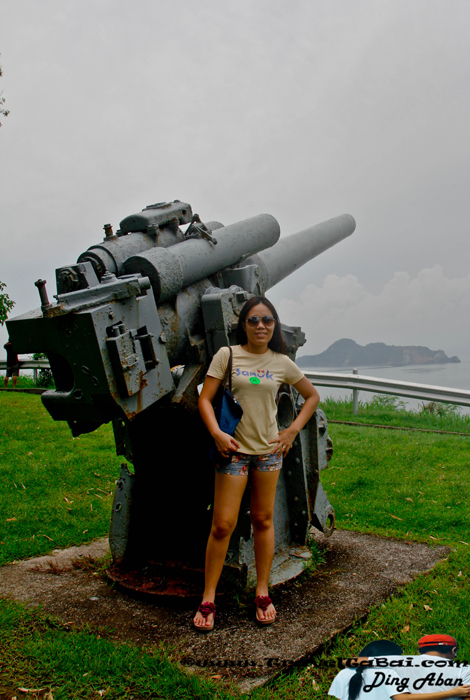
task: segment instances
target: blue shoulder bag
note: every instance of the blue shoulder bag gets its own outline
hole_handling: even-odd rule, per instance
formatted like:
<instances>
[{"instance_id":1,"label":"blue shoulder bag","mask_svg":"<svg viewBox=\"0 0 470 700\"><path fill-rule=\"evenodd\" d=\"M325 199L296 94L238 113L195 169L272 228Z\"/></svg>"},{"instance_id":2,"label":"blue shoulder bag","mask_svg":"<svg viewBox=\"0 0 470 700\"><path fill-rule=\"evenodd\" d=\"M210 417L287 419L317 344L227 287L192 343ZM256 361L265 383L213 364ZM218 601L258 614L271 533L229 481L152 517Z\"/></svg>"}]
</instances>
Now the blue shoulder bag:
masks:
<instances>
[{"instance_id":1,"label":"blue shoulder bag","mask_svg":"<svg viewBox=\"0 0 470 700\"><path fill-rule=\"evenodd\" d=\"M243 410L232 394L232 372L233 356L232 349L230 346L229 351L229 358L224 378L214 400L213 405L216 419L221 430L229 435L233 436L243 414ZM219 464L226 464L231 462L231 455L227 458L223 457L217 449L213 440L209 452L210 460Z\"/></svg>"}]
</instances>

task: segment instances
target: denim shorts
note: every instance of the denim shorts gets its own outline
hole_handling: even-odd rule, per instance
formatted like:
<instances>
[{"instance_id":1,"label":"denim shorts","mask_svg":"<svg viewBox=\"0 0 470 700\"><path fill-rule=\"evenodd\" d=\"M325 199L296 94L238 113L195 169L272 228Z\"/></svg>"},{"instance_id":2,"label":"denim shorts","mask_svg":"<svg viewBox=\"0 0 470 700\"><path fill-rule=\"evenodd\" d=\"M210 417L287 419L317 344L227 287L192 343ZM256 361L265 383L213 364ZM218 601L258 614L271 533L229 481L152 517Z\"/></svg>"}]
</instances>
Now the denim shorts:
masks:
<instances>
[{"instance_id":1,"label":"denim shorts","mask_svg":"<svg viewBox=\"0 0 470 700\"><path fill-rule=\"evenodd\" d=\"M216 472L224 474L244 476L248 476L249 472L253 470L266 472L277 471L282 468L282 457L275 454L266 454L258 455L246 454L237 452L233 454L231 461L227 464L216 464Z\"/></svg>"}]
</instances>

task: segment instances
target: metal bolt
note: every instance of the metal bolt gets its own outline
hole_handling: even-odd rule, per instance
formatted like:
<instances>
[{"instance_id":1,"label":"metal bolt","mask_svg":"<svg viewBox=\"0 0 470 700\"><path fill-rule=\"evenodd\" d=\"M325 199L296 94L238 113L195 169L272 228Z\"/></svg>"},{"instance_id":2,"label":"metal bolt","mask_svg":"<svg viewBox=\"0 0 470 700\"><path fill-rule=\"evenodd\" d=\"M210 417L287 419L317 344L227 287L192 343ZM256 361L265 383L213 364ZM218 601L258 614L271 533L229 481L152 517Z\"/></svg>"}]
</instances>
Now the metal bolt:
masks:
<instances>
[{"instance_id":1,"label":"metal bolt","mask_svg":"<svg viewBox=\"0 0 470 700\"><path fill-rule=\"evenodd\" d=\"M41 309L44 311L51 307L45 286L46 284L46 280L39 279L33 284L38 288L41 302Z\"/></svg>"},{"instance_id":2,"label":"metal bolt","mask_svg":"<svg viewBox=\"0 0 470 700\"><path fill-rule=\"evenodd\" d=\"M140 289L142 292L147 290L150 289L151 285L150 280L148 277L144 277L140 279L139 278L138 282Z\"/></svg>"}]
</instances>

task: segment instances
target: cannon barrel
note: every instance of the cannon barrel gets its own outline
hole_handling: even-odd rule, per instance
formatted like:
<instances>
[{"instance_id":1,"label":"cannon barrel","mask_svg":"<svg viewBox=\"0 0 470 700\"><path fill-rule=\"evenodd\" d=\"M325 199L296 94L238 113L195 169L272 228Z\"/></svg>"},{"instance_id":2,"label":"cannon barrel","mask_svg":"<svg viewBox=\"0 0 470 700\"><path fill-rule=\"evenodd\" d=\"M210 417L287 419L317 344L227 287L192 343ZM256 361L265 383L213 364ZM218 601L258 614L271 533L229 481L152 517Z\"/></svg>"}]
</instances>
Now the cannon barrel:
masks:
<instances>
[{"instance_id":1,"label":"cannon barrel","mask_svg":"<svg viewBox=\"0 0 470 700\"><path fill-rule=\"evenodd\" d=\"M129 258L123 266L127 274L140 273L151 280L156 302L163 302L175 296L184 288L237 263L247 256L270 247L278 241L280 234L279 225L275 218L267 214L262 214L216 230L213 242L199 238L189 239L169 247L155 247Z\"/></svg>"},{"instance_id":2,"label":"cannon barrel","mask_svg":"<svg viewBox=\"0 0 470 700\"><path fill-rule=\"evenodd\" d=\"M99 280L106 271L119 276L125 275L125 264L128 259L156 247L169 247L184 241L184 236L178 228L176 232L167 226L163 226L158 231L158 236L145 230L141 231L132 231L118 235L107 235L102 242L92 246L78 257L77 263L91 262ZM204 223L207 231L214 231L224 226L219 222L212 221Z\"/></svg>"},{"instance_id":3,"label":"cannon barrel","mask_svg":"<svg viewBox=\"0 0 470 700\"><path fill-rule=\"evenodd\" d=\"M309 261L352 234L357 226L353 217L348 214L343 214L279 240L272 248L263 251L246 259L243 264L248 265L253 264L258 266L259 271L260 283L263 293L274 286L279 282Z\"/></svg>"},{"instance_id":4,"label":"cannon barrel","mask_svg":"<svg viewBox=\"0 0 470 700\"><path fill-rule=\"evenodd\" d=\"M279 240L268 248L278 229L276 220L265 214L217 230L219 243L216 248L206 241L199 240L189 241L166 248L155 248L131 259L126 265L127 272L140 272L151 280L161 319L165 329L167 347L172 365L185 363L189 348L188 344L198 325L202 294L203 301L207 301L209 282L200 280L214 273L218 262L222 286L236 285L252 294L261 295L301 266L353 233L355 229L355 220L351 215L345 214L308 228ZM225 259L240 257L244 244L246 253L257 245L261 252L250 256L234 267L220 267L222 248L220 241L226 245ZM208 342L210 356L229 341L229 336L223 332L218 343ZM167 305L168 298L176 296L176 300ZM230 324L225 318L225 326Z\"/></svg>"}]
</instances>

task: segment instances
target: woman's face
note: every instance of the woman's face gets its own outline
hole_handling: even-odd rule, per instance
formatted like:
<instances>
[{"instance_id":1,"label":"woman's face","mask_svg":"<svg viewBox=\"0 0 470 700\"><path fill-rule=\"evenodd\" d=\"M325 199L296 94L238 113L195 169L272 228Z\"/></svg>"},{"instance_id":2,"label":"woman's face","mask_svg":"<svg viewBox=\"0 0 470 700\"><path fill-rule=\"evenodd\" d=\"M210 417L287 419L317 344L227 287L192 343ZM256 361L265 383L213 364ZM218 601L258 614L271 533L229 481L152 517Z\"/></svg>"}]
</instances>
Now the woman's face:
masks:
<instances>
[{"instance_id":1,"label":"woman's face","mask_svg":"<svg viewBox=\"0 0 470 700\"><path fill-rule=\"evenodd\" d=\"M269 327L263 324L262 317L266 316L273 317L271 310L264 303L259 303L251 308L243 325L245 331L247 336L248 344L258 347L267 346L273 335L275 326L275 322ZM247 322L250 317L258 317L259 320L255 326L254 326Z\"/></svg>"}]
</instances>

